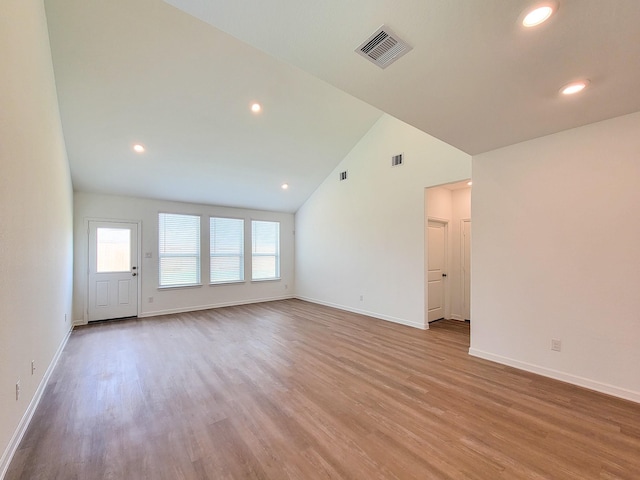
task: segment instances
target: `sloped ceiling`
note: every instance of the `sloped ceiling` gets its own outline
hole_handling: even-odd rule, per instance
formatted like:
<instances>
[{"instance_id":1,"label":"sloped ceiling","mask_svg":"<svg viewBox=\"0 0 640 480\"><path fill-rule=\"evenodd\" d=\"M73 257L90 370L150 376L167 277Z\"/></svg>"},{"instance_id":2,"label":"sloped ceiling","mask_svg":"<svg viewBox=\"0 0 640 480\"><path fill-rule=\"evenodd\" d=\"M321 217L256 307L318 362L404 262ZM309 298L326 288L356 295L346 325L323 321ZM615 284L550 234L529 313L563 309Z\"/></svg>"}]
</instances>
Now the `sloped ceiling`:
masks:
<instances>
[{"instance_id":1,"label":"sloped ceiling","mask_svg":"<svg viewBox=\"0 0 640 480\"><path fill-rule=\"evenodd\" d=\"M286 0L255 2L244 0L165 0L170 3L270 54L299 67L378 108L472 155L563 130L640 110L640 0L559 0L557 12L546 24L527 30L519 22L524 11L543 2L539 0L325 0L321 2ZM354 54L354 49L382 24L386 24L414 49L384 71ZM592 83L588 91L576 98L560 98L559 90L565 83L587 77Z\"/></svg>"},{"instance_id":2,"label":"sloped ceiling","mask_svg":"<svg viewBox=\"0 0 640 480\"><path fill-rule=\"evenodd\" d=\"M274 58L158 0L47 0L46 6L62 122L75 190L279 211L294 212L380 117L382 112L299 69ZM259 116L252 113L249 106L257 100L264 107ZM131 150L134 143L142 143L148 150L141 156ZM281 190L282 183L290 184L288 191Z\"/></svg>"},{"instance_id":3,"label":"sloped ceiling","mask_svg":"<svg viewBox=\"0 0 640 480\"><path fill-rule=\"evenodd\" d=\"M640 110L640 1L560 0L558 12L545 25L526 31L517 22L525 8L539 2L516 0L342 0L275 0L258 2L245 0L45 0L61 113L74 185L79 190L294 212L384 112L390 114L472 155L551 133ZM354 49L383 23L389 26L414 49L383 71L355 53ZM591 86L579 96L562 99L558 88L576 78L590 78ZM134 142L144 143L149 150L140 157L130 150ZM248 109L253 100L262 103L265 111L255 116ZM292 187L285 192L279 188L285 181Z\"/></svg>"}]
</instances>

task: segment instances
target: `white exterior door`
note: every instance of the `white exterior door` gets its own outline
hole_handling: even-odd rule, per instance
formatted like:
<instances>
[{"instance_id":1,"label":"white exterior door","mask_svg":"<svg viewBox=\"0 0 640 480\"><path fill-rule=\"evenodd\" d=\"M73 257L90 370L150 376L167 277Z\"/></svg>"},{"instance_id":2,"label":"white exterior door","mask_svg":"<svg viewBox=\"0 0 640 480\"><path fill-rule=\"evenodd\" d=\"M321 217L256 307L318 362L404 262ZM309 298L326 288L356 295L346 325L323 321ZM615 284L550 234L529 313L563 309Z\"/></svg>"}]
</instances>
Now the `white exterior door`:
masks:
<instances>
[{"instance_id":1,"label":"white exterior door","mask_svg":"<svg viewBox=\"0 0 640 480\"><path fill-rule=\"evenodd\" d=\"M462 220L463 247L462 251L463 259L462 257L463 279L463 314L465 320L470 320L470 275L471 263L470 259L471 255L471 220Z\"/></svg>"},{"instance_id":2,"label":"white exterior door","mask_svg":"<svg viewBox=\"0 0 640 480\"><path fill-rule=\"evenodd\" d=\"M89 263L88 286L88 320L92 321L137 316L138 304L138 225L134 223L89 221Z\"/></svg>"},{"instance_id":3,"label":"white exterior door","mask_svg":"<svg viewBox=\"0 0 640 480\"><path fill-rule=\"evenodd\" d=\"M445 314L445 283L447 274L446 269L446 230L447 224L442 222L428 221L428 322L444 318Z\"/></svg>"}]
</instances>

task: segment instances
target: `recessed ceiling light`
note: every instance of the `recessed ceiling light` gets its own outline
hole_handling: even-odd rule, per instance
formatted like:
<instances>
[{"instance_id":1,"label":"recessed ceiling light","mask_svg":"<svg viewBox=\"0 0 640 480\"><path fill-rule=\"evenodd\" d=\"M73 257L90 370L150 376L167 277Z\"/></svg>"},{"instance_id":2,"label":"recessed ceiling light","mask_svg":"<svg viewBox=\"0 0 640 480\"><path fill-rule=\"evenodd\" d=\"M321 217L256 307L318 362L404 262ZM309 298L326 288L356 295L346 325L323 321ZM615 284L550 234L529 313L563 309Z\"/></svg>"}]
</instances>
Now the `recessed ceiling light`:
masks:
<instances>
[{"instance_id":1,"label":"recessed ceiling light","mask_svg":"<svg viewBox=\"0 0 640 480\"><path fill-rule=\"evenodd\" d=\"M528 28L536 26L541 24L550 18L553 13L557 10L557 2L544 2L546 3L538 4L526 13L522 21L523 26Z\"/></svg>"},{"instance_id":2,"label":"recessed ceiling light","mask_svg":"<svg viewBox=\"0 0 640 480\"><path fill-rule=\"evenodd\" d=\"M287 190L289 187L290 186L286 183L285 183L281 185L281 187L283 190Z\"/></svg>"},{"instance_id":3,"label":"recessed ceiling light","mask_svg":"<svg viewBox=\"0 0 640 480\"><path fill-rule=\"evenodd\" d=\"M145 148L143 145L139 144L135 144L134 146L133 144L133 150L137 153L143 153L145 152Z\"/></svg>"},{"instance_id":4,"label":"recessed ceiling light","mask_svg":"<svg viewBox=\"0 0 640 480\"><path fill-rule=\"evenodd\" d=\"M253 103L251 106L251 108L252 112L257 113L259 113L260 112L262 108L260 104L258 103Z\"/></svg>"},{"instance_id":5,"label":"recessed ceiling light","mask_svg":"<svg viewBox=\"0 0 640 480\"><path fill-rule=\"evenodd\" d=\"M582 80L580 81L572 82L562 87L560 91L563 95L570 95L575 94L582 91L591 83L587 80Z\"/></svg>"}]
</instances>

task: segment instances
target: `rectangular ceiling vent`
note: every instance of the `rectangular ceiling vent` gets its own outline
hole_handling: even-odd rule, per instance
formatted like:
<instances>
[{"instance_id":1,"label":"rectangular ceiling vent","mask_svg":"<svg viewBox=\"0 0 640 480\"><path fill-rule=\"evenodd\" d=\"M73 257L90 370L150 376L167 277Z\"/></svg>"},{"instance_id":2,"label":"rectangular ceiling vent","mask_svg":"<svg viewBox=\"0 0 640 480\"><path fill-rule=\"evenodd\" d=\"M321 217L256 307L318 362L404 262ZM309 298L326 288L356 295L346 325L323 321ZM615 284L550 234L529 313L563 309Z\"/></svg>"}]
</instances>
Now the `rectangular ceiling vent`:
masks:
<instances>
[{"instance_id":1,"label":"rectangular ceiling vent","mask_svg":"<svg viewBox=\"0 0 640 480\"><path fill-rule=\"evenodd\" d=\"M342 181L346 180L347 178L347 171L341 171L339 175L339 180Z\"/></svg>"},{"instance_id":2,"label":"rectangular ceiling vent","mask_svg":"<svg viewBox=\"0 0 640 480\"><path fill-rule=\"evenodd\" d=\"M385 68L405 54L412 50L412 47L402 40L394 33L387 26L383 25L359 46L355 51L376 65L383 69Z\"/></svg>"},{"instance_id":3,"label":"rectangular ceiling vent","mask_svg":"<svg viewBox=\"0 0 640 480\"><path fill-rule=\"evenodd\" d=\"M401 152L400 154L392 156L391 159L391 166L393 167L403 165L404 162L403 155Z\"/></svg>"}]
</instances>

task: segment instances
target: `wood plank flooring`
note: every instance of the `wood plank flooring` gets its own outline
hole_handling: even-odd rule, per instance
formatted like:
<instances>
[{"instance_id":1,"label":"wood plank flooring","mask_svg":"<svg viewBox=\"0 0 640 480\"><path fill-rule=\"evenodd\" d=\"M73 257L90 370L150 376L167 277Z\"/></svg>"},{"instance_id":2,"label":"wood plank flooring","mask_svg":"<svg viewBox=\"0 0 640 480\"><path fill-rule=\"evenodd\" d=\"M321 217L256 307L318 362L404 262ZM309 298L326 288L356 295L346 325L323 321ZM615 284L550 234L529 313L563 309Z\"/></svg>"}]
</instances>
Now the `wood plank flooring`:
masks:
<instances>
[{"instance_id":1,"label":"wood plank flooring","mask_svg":"<svg viewBox=\"0 0 640 480\"><path fill-rule=\"evenodd\" d=\"M443 320L422 331L296 300L289 300L184 314L97 324L75 330L49 383L41 403L11 465L5 480L187 479L640 479L640 405L624 401L468 356L469 332L467 324Z\"/></svg>"}]
</instances>

